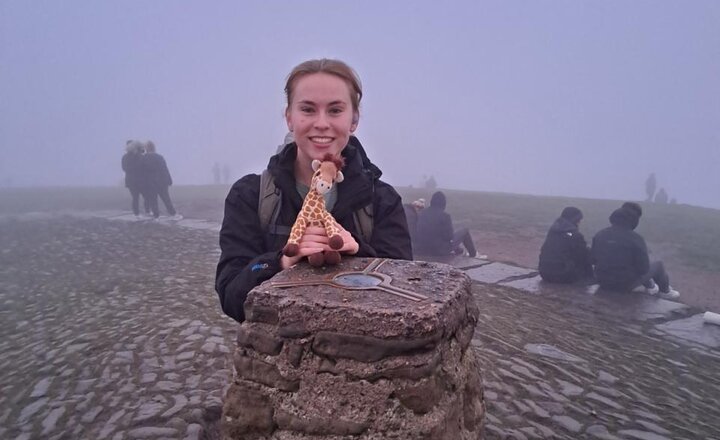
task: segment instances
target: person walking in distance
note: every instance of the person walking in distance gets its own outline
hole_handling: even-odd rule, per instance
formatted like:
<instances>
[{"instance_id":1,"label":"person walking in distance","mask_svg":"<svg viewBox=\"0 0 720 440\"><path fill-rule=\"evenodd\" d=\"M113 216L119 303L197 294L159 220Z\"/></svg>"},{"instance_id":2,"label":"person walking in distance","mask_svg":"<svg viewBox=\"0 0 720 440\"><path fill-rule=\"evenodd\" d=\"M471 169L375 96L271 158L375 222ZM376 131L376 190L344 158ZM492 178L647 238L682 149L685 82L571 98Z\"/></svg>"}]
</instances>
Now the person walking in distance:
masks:
<instances>
[{"instance_id":1,"label":"person walking in distance","mask_svg":"<svg viewBox=\"0 0 720 440\"><path fill-rule=\"evenodd\" d=\"M140 219L139 202L139 198L144 189L143 153L144 148L141 142L134 140L128 140L126 143L126 152L123 156L121 162L122 169L125 173L125 185L128 189L131 195L131 209L136 218Z\"/></svg>"},{"instance_id":2,"label":"person walking in distance","mask_svg":"<svg viewBox=\"0 0 720 440\"><path fill-rule=\"evenodd\" d=\"M172 184L172 179L165 160L161 155L157 153L155 144L151 141L145 142L145 149L146 153L143 157L143 167L153 216L157 219L159 215L158 197L162 200L168 214L173 220L179 220L184 218L176 212L169 194L169 188Z\"/></svg>"}]
</instances>

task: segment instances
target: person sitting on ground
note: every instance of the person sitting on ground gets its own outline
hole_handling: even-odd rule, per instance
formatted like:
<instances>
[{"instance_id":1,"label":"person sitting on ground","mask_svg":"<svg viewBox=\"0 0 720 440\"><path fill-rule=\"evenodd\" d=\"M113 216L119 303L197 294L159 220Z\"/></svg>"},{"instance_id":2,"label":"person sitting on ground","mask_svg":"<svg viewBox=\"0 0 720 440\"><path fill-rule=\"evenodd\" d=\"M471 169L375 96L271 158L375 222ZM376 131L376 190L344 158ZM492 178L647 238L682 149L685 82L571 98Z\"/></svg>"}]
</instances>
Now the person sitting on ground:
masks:
<instances>
[{"instance_id":1,"label":"person sitting on ground","mask_svg":"<svg viewBox=\"0 0 720 440\"><path fill-rule=\"evenodd\" d=\"M467 228L453 230L451 215L445 212L446 204L446 197L443 192L439 191L432 195L429 207L419 212L417 223L417 253L421 255L437 256L463 253L461 245L465 247L470 257L475 257L477 253L474 244Z\"/></svg>"},{"instance_id":2,"label":"person sitting on ground","mask_svg":"<svg viewBox=\"0 0 720 440\"><path fill-rule=\"evenodd\" d=\"M589 248L583 236L579 231L579 225L583 215L580 209L571 206L563 209L561 216L551 225L541 249L538 268L540 275L544 281L555 283L571 283L581 280L591 278L593 274Z\"/></svg>"},{"instance_id":3,"label":"person sitting on ground","mask_svg":"<svg viewBox=\"0 0 720 440\"><path fill-rule=\"evenodd\" d=\"M413 248L417 246L416 242L417 222L419 212L425 208L425 199L420 198L409 204L403 204L404 209L407 222L411 240Z\"/></svg>"},{"instance_id":4,"label":"person sitting on ground","mask_svg":"<svg viewBox=\"0 0 720 440\"><path fill-rule=\"evenodd\" d=\"M635 202L626 202L622 207L614 211L609 218L611 226L598 232L592 240L591 255L595 264L595 275L601 287L608 290L627 291L641 289L650 294L656 294L660 292L661 297L671 299L679 297L679 292L673 289L669 283L669 277L661 261L650 262L646 243L642 236L634 231L642 214L642 208Z\"/></svg>"}]
</instances>

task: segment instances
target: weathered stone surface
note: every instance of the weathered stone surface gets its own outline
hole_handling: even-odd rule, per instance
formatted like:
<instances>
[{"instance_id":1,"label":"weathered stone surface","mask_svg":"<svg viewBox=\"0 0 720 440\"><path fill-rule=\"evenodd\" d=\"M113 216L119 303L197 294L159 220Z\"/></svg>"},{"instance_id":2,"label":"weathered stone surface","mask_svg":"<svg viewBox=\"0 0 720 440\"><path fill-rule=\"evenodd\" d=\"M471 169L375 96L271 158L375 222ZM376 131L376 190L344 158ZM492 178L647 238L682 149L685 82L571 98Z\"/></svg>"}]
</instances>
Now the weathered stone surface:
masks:
<instances>
[{"instance_id":1,"label":"weathered stone surface","mask_svg":"<svg viewBox=\"0 0 720 440\"><path fill-rule=\"evenodd\" d=\"M234 358L236 371L241 378L285 391L294 391L298 389L299 385L298 381L289 380L282 376L282 375L276 366L270 363L251 357L244 355L239 349L235 354Z\"/></svg>"},{"instance_id":2,"label":"weathered stone surface","mask_svg":"<svg viewBox=\"0 0 720 440\"><path fill-rule=\"evenodd\" d=\"M442 334L436 334L424 338L407 340L403 339L388 340L368 336L321 331L315 334L312 346L313 351L318 354L335 358L349 358L364 362L376 362L386 357L403 355L411 352L428 351L434 349Z\"/></svg>"},{"instance_id":3,"label":"weathered stone surface","mask_svg":"<svg viewBox=\"0 0 720 440\"><path fill-rule=\"evenodd\" d=\"M270 433L275 429L274 414L274 409L268 397L254 384L244 381L234 383L228 390L223 407L223 416L222 424L224 437L242 439L247 433Z\"/></svg>"},{"instance_id":4,"label":"weathered stone surface","mask_svg":"<svg viewBox=\"0 0 720 440\"><path fill-rule=\"evenodd\" d=\"M264 283L249 294L245 309L277 311L277 324L272 326L265 321L248 321L242 324L234 359L238 381L229 388L222 419L224 439L302 440L324 437L363 440L385 438L475 440L482 437L484 410L482 383L474 352L469 348L480 311L470 294L468 278L456 269L438 264L369 259L347 259L331 271L300 265ZM306 285L292 287L276 285L291 280ZM344 287L334 284L336 277L346 283ZM363 282L375 283L365 290ZM249 396L245 401L237 396Z\"/></svg>"},{"instance_id":5,"label":"weathered stone surface","mask_svg":"<svg viewBox=\"0 0 720 440\"><path fill-rule=\"evenodd\" d=\"M237 340L238 345L243 347L252 348L261 353L272 355L276 355L280 353L283 345L283 340L268 333L267 326L260 326L249 323L246 325L238 327Z\"/></svg>"}]
</instances>

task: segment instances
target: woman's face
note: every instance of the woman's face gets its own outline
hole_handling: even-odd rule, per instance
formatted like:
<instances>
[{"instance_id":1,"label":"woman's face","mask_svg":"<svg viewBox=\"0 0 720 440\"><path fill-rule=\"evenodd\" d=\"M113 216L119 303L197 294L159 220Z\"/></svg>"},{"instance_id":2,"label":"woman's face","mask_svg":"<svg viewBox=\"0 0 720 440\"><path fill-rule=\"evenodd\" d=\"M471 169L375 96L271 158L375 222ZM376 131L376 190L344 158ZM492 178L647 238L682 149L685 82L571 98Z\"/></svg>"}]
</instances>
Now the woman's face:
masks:
<instances>
[{"instance_id":1,"label":"woman's face","mask_svg":"<svg viewBox=\"0 0 720 440\"><path fill-rule=\"evenodd\" d=\"M324 73L314 73L302 77L296 81L292 94L292 100L286 111L286 118L289 130L293 132L296 143L298 147L297 160L302 163L308 163L315 159L321 160L327 152L337 156L347 144L350 136L355 130L357 126L357 121L353 121L355 113L352 106L349 86L339 77Z\"/></svg>"}]
</instances>

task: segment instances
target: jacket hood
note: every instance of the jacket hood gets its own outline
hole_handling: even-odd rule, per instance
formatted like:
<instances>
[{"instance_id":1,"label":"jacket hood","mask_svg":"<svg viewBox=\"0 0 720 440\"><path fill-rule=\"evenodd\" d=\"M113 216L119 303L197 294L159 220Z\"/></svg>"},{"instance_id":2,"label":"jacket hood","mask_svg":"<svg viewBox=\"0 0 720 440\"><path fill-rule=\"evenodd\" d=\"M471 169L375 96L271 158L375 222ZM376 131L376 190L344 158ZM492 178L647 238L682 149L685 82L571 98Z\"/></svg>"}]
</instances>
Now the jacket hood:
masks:
<instances>
[{"instance_id":1,"label":"jacket hood","mask_svg":"<svg viewBox=\"0 0 720 440\"><path fill-rule=\"evenodd\" d=\"M625 208L616 209L610 216L609 220L612 225L633 230L638 226L639 222L639 217L635 211L631 209Z\"/></svg>"},{"instance_id":2,"label":"jacket hood","mask_svg":"<svg viewBox=\"0 0 720 440\"><path fill-rule=\"evenodd\" d=\"M442 210L444 210L446 207L447 202L446 197L443 192L439 191L437 191L432 195L430 203L430 207Z\"/></svg>"},{"instance_id":3,"label":"jacket hood","mask_svg":"<svg viewBox=\"0 0 720 440\"><path fill-rule=\"evenodd\" d=\"M571 232L578 232L578 226L571 221L563 217L559 217L555 221L550 228L551 233L552 232L564 233Z\"/></svg>"}]
</instances>

